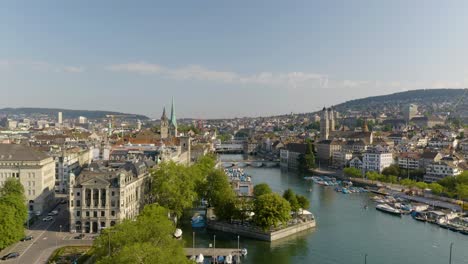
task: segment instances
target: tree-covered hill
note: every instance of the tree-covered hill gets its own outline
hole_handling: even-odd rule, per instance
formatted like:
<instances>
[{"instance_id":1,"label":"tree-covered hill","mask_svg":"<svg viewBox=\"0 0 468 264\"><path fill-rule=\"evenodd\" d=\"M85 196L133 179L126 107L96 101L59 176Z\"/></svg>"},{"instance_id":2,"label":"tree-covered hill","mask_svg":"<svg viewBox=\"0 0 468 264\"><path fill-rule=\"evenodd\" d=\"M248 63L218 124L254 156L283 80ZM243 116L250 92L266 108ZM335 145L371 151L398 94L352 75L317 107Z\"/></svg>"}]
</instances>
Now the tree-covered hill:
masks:
<instances>
[{"instance_id":1,"label":"tree-covered hill","mask_svg":"<svg viewBox=\"0 0 468 264\"><path fill-rule=\"evenodd\" d=\"M81 116L85 117L89 119L95 119L106 118L106 115L127 115L131 118L139 119L144 120L150 119L146 116L142 115L138 115L116 112L110 111L88 110L72 110L66 109L44 108L4 108L0 110L0 115L31 115L36 114L43 115L56 116L58 112L62 112L64 117L65 118L69 118L73 119Z\"/></svg>"}]
</instances>

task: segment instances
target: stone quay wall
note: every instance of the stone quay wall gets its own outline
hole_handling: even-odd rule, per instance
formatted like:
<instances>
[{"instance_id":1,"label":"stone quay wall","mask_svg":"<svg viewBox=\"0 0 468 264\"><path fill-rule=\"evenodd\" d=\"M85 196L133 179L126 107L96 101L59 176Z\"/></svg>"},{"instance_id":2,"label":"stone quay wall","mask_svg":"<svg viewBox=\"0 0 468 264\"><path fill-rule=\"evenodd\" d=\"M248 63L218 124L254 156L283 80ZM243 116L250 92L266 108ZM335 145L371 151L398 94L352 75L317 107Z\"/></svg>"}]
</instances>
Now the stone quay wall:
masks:
<instances>
[{"instance_id":1,"label":"stone quay wall","mask_svg":"<svg viewBox=\"0 0 468 264\"><path fill-rule=\"evenodd\" d=\"M224 222L213 221L209 221L207 227L210 229L225 232L237 234L241 236L248 237L260 240L267 241L273 241L295 234L308 229L313 228L317 225L315 220L309 220L311 221L302 222L282 229L269 232L270 231L265 232L259 228L239 225L232 224Z\"/></svg>"}]
</instances>

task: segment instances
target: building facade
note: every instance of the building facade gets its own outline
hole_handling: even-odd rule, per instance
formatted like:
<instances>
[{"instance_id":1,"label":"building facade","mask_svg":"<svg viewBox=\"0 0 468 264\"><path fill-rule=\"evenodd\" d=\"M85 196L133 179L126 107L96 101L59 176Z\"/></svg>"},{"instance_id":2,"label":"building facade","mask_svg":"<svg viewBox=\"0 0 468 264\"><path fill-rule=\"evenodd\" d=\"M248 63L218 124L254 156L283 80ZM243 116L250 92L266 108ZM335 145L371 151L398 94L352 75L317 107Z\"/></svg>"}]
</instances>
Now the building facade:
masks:
<instances>
[{"instance_id":1,"label":"building facade","mask_svg":"<svg viewBox=\"0 0 468 264\"><path fill-rule=\"evenodd\" d=\"M0 144L0 187L9 178L15 178L20 180L24 188L29 211L34 212L42 212L46 210L53 204L54 196L55 172L55 163L53 158L28 146L12 144Z\"/></svg>"},{"instance_id":2,"label":"building facade","mask_svg":"<svg viewBox=\"0 0 468 264\"><path fill-rule=\"evenodd\" d=\"M371 148L366 151L363 156L363 163L362 167L364 172L373 171L380 173L382 172L384 168L388 167L393 164L393 157L391 152L385 149L381 148Z\"/></svg>"},{"instance_id":3,"label":"building facade","mask_svg":"<svg viewBox=\"0 0 468 264\"><path fill-rule=\"evenodd\" d=\"M426 173L424 176L424 181L427 182L436 182L446 177L453 176L451 177L461 174L461 170L454 164L452 162L438 161L439 162L434 162L430 164L426 167Z\"/></svg>"},{"instance_id":4,"label":"building facade","mask_svg":"<svg viewBox=\"0 0 468 264\"><path fill-rule=\"evenodd\" d=\"M103 229L107 227L113 226L125 219L134 219L140 212L147 201L147 195L150 191L149 180L149 169L154 167L155 163L147 160L146 162L128 163L117 169L113 169L95 164L91 164L90 168L82 171L78 176L71 175L69 192L70 232L83 233L98 233Z\"/></svg>"}]
</instances>

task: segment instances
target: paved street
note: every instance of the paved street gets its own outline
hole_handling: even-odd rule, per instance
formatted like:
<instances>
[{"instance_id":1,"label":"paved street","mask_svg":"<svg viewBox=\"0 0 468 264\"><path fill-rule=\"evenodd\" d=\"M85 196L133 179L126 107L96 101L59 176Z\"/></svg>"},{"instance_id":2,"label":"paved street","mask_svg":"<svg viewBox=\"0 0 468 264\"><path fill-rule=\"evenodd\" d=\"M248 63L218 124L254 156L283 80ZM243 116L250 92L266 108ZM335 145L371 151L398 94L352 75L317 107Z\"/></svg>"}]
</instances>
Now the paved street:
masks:
<instances>
[{"instance_id":1,"label":"paved street","mask_svg":"<svg viewBox=\"0 0 468 264\"><path fill-rule=\"evenodd\" d=\"M0 257L1 257L11 252L19 252L21 257L6 261L0 261L2 263L40 264L45 263L55 249L58 247L69 245L91 245L93 240L91 236L87 236L81 240L73 239L77 235L68 233L68 215L67 206L62 204L57 207L60 209L58 216L54 216L54 221L46 222L41 220L46 216L47 212L28 230L26 230L26 235L33 235L33 240L23 242L19 242L7 248L0 252Z\"/></svg>"}]
</instances>

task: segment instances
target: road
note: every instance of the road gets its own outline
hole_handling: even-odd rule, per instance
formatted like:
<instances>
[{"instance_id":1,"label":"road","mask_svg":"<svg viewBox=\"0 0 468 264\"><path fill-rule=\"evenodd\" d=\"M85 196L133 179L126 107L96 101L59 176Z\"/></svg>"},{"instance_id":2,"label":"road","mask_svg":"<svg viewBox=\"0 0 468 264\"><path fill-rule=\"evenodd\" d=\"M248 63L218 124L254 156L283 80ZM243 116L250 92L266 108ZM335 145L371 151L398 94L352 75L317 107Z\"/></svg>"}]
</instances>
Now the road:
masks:
<instances>
[{"instance_id":1,"label":"road","mask_svg":"<svg viewBox=\"0 0 468 264\"><path fill-rule=\"evenodd\" d=\"M77 235L68 233L69 218L68 213L67 206L63 204L58 205L59 213L56 217L55 215L53 221L47 222L41 220L47 215L42 215L38 221L26 231L26 235L33 235L33 240L23 242L19 242L7 248L0 252L0 256L3 256L11 252L16 252L20 253L20 257L5 261L0 261L0 263L40 264L47 263L48 259L54 250L59 247L71 245L92 245L93 240L91 236L87 236L81 240L73 239Z\"/></svg>"}]
</instances>

